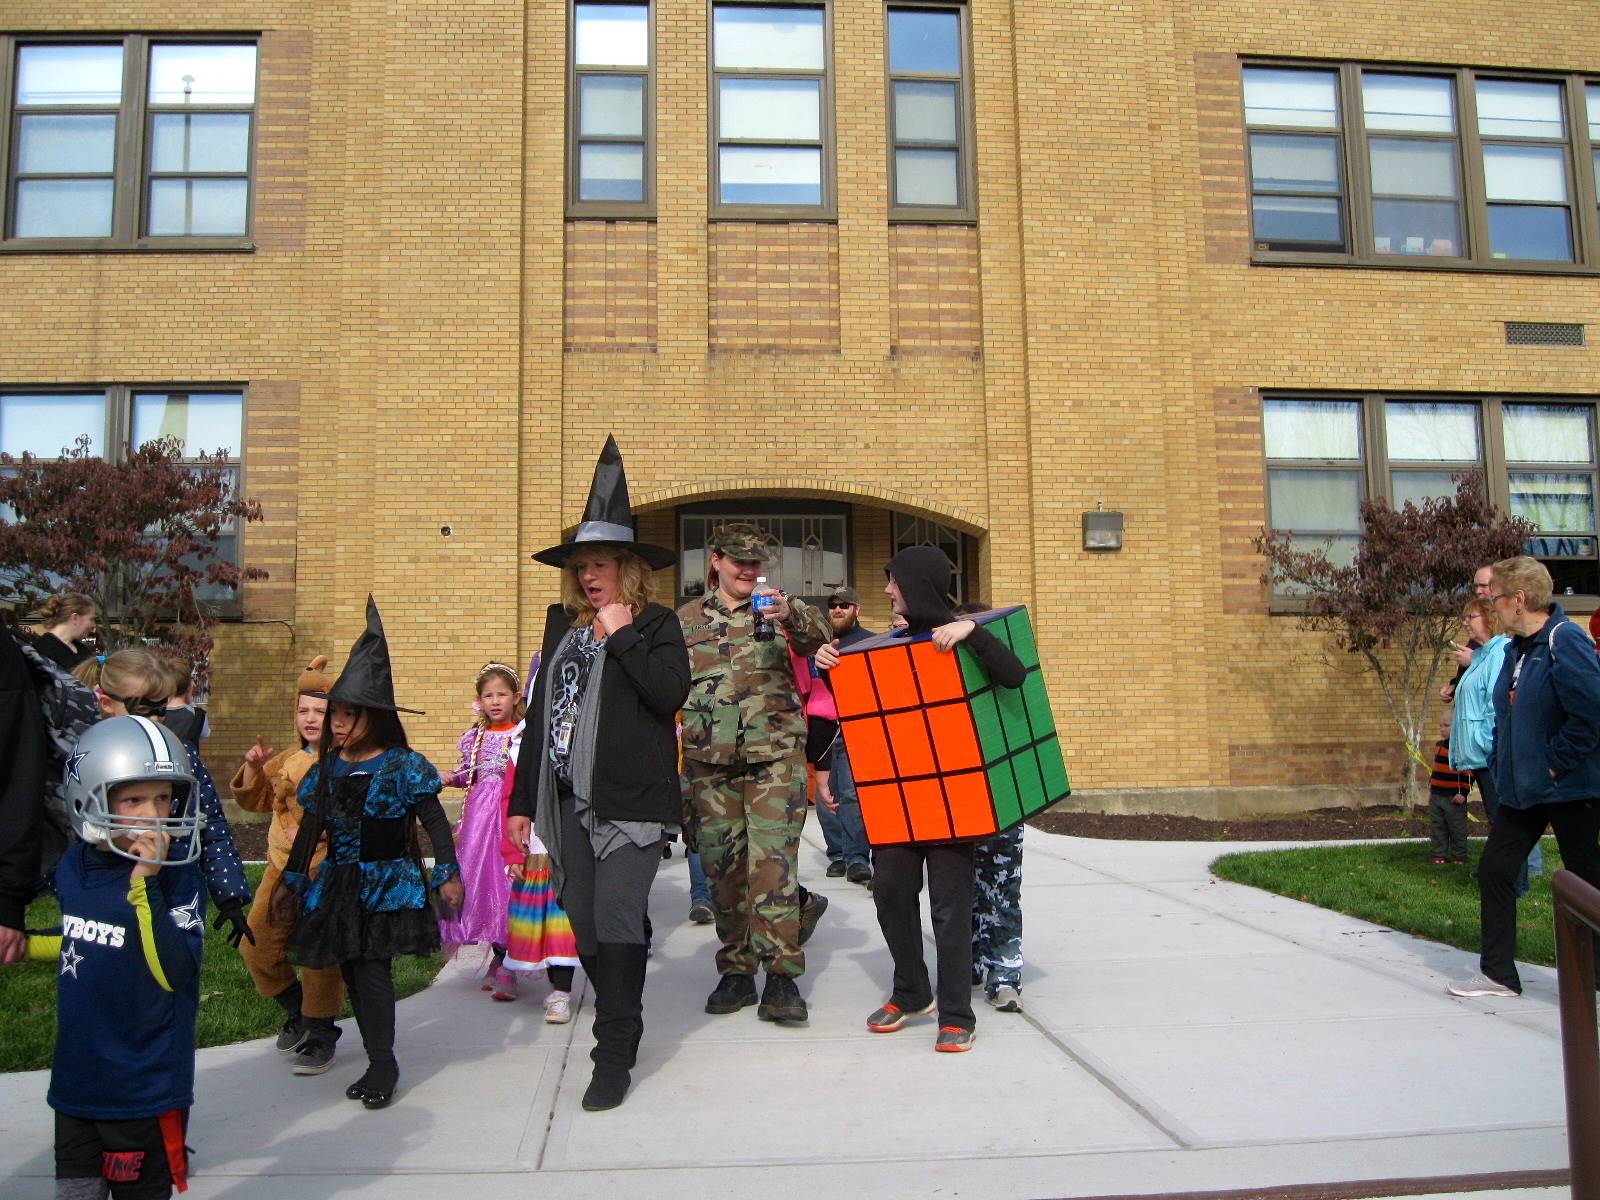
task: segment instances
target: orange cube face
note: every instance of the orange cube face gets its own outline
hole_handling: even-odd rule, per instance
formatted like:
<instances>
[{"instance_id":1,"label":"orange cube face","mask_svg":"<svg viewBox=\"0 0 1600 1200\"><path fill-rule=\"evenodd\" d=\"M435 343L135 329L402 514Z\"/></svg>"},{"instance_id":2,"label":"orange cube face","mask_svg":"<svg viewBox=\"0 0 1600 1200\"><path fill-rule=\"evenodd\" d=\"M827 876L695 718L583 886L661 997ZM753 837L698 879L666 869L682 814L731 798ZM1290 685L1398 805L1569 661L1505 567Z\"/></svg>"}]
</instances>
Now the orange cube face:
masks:
<instances>
[{"instance_id":1,"label":"orange cube face","mask_svg":"<svg viewBox=\"0 0 1600 1200\"><path fill-rule=\"evenodd\" d=\"M963 644L951 652L939 652L926 633L915 638L881 635L847 648L829 678L870 844L877 846L938 843L984 837L1010 828L1068 794L1069 784L1027 614L1021 607L982 613L974 618L1013 649L1028 671L1022 688L998 688Z\"/></svg>"}]
</instances>

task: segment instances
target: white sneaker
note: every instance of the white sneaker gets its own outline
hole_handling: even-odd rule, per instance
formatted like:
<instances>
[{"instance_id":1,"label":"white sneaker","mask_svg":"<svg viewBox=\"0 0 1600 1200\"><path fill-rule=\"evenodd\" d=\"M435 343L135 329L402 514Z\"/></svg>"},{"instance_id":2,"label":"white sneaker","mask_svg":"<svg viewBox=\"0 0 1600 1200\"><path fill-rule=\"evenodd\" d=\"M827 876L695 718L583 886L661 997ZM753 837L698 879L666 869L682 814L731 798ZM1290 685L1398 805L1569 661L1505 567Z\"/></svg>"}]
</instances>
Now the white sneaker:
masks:
<instances>
[{"instance_id":1,"label":"white sneaker","mask_svg":"<svg viewBox=\"0 0 1600 1200\"><path fill-rule=\"evenodd\" d=\"M1480 972L1466 979L1451 981L1447 986L1448 992L1453 995L1466 998L1481 997L1515 998L1519 996L1519 992L1488 977Z\"/></svg>"},{"instance_id":2,"label":"white sneaker","mask_svg":"<svg viewBox=\"0 0 1600 1200\"><path fill-rule=\"evenodd\" d=\"M551 992L544 1000L545 1016L545 1022L551 1024L564 1024L571 1021L570 992L556 990Z\"/></svg>"},{"instance_id":3,"label":"white sneaker","mask_svg":"<svg viewBox=\"0 0 1600 1200\"><path fill-rule=\"evenodd\" d=\"M1008 1013L1019 1013L1023 1011L1019 988L1009 984L999 984L993 994L987 995L986 999L989 1005L998 1011Z\"/></svg>"}]
</instances>

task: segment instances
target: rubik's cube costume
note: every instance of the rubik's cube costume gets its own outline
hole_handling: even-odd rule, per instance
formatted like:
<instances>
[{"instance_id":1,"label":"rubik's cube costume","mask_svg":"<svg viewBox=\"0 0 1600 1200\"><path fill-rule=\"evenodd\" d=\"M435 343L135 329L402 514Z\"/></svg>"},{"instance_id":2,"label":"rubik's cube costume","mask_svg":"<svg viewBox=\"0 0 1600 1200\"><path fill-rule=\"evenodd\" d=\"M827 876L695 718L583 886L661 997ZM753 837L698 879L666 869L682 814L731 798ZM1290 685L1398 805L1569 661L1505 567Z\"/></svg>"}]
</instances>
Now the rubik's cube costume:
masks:
<instances>
[{"instance_id":1,"label":"rubik's cube costume","mask_svg":"<svg viewBox=\"0 0 1600 1200\"><path fill-rule=\"evenodd\" d=\"M947 603L954 569L941 551L915 546L891 559L886 572L897 587L908 628L851 646L830 675L869 839L875 846L874 894L879 921L896 966L889 1004L906 1014L920 1012L937 999L941 1030L972 1030L976 1021L971 1007L974 850L977 840L1010 829L1067 793L1067 779L1025 611L1011 608L977 616L971 633L951 651L940 651L931 640L932 630L956 620ZM920 895L925 870L938 958L938 988L931 988L921 942Z\"/></svg>"}]
</instances>

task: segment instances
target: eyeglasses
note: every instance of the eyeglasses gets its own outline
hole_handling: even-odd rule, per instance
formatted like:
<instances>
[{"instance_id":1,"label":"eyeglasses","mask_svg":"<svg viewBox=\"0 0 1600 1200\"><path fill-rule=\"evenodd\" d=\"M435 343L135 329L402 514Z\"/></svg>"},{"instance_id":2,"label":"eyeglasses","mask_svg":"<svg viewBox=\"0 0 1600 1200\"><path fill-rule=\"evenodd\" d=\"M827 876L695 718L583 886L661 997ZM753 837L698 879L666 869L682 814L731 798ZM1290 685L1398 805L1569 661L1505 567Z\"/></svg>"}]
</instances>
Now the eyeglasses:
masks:
<instances>
[{"instance_id":1,"label":"eyeglasses","mask_svg":"<svg viewBox=\"0 0 1600 1200\"><path fill-rule=\"evenodd\" d=\"M1516 593L1491 593L1486 596L1492 603L1503 599L1508 600L1515 599Z\"/></svg>"},{"instance_id":2,"label":"eyeglasses","mask_svg":"<svg viewBox=\"0 0 1600 1200\"><path fill-rule=\"evenodd\" d=\"M164 716L167 710L168 698L151 699L146 697L122 697L102 690L101 695L126 707L128 715L148 717Z\"/></svg>"}]
</instances>

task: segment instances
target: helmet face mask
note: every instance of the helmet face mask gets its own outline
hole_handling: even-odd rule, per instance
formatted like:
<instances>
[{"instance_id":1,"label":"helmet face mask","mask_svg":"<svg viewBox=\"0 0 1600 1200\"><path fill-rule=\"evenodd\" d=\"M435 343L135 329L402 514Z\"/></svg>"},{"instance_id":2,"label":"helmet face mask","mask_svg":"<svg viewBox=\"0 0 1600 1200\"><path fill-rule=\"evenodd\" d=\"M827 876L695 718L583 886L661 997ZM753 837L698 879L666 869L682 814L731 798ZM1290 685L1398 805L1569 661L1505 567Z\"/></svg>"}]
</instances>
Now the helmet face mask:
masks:
<instances>
[{"instance_id":1,"label":"helmet face mask","mask_svg":"<svg viewBox=\"0 0 1600 1200\"><path fill-rule=\"evenodd\" d=\"M205 820L197 807L197 783L189 768L187 752L173 733L147 717L111 717L86 730L66 765L65 784L74 832L82 839L133 861L153 861L159 866L184 865L197 861L201 852L200 832ZM154 817L118 816L113 810L111 794L119 785L136 782L152 782L171 785L176 812ZM118 838L133 838L157 830L168 838L164 852L155 860L145 860L118 844Z\"/></svg>"}]
</instances>

